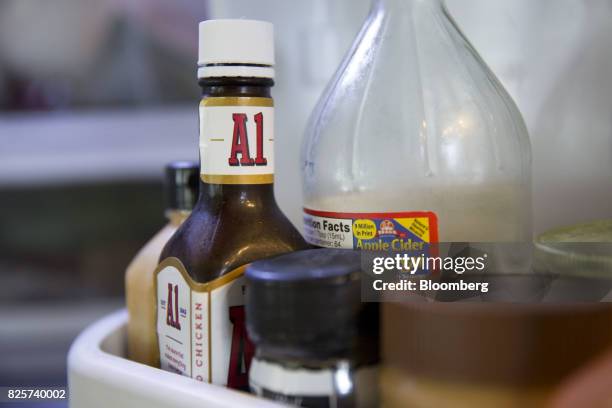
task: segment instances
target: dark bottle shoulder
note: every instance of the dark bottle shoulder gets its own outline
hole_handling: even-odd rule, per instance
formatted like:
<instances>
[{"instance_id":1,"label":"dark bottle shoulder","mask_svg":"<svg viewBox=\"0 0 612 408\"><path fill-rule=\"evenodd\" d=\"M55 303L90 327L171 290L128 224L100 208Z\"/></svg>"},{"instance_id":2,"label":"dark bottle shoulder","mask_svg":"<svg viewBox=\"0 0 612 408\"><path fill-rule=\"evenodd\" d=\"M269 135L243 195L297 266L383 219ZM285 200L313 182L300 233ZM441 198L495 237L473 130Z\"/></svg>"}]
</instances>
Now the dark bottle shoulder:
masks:
<instances>
[{"instance_id":1,"label":"dark bottle shoulder","mask_svg":"<svg viewBox=\"0 0 612 408\"><path fill-rule=\"evenodd\" d=\"M250 211L246 208L241 211L194 211L168 242L162 252L160 260L172 257L178 258L184 266L191 277L198 282L209 282L241 266L257 260L289 252L310 248L300 233L275 205L265 210Z\"/></svg>"}]
</instances>

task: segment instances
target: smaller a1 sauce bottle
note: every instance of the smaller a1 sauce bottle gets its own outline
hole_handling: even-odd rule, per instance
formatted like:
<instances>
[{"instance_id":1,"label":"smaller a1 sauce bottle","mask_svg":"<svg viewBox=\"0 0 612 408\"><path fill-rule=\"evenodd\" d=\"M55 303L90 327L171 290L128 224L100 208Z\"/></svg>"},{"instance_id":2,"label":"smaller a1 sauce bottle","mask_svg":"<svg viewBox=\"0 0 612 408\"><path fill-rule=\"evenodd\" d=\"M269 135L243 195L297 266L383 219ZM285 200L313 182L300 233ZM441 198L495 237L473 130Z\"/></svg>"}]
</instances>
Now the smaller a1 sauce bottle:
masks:
<instances>
[{"instance_id":1,"label":"smaller a1 sauce bottle","mask_svg":"<svg viewBox=\"0 0 612 408\"><path fill-rule=\"evenodd\" d=\"M127 328L128 340L128 356L131 360L154 367L159 367L159 352L156 328L156 296L154 275L158 264L160 253L167 242L189 215L197 199L198 193L198 184L199 166L198 162L182 161L176 161L166 166L165 173L164 188L166 203L165 217L169 221L137 254L127 268L125 277L126 293L126 301L129 317Z\"/></svg>"},{"instance_id":2,"label":"smaller a1 sauce bottle","mask_svg":"<svg viewBox=\"0 0 612 408\"><path fill-rule=\"evenodd\" d=\"M245 284L243 275L247 265L256 260L306 248L307 243L278 207L274 195L274 103L271 96L274 74L273 28L271 23L249 20L210 20L201 23L198 76L202 94L200 106L200 195L193 211L162 251L155 278L157 293L157 328L161 368L202 381L237 389L247 389L249 365L254 349L246 334L244 315Z\"/></svg>"},{"instance_id":3,"label":"smaller a1 sauce bottle","mask_svg":"<svg viewBox=\"0 0 612 408\"><path fill-rule=\"evenodd\" d=\"M256 354L252 361L249 374L249 385L252 393L262 397L300 407L324 408L377 407L378 367L378 305L374 303L362 303L360 278L361 258L357 251L318 249L291 253L251 264L246 273L247 283L246 315L248 332L256 347Z\"/></svg>"}]
</instances>

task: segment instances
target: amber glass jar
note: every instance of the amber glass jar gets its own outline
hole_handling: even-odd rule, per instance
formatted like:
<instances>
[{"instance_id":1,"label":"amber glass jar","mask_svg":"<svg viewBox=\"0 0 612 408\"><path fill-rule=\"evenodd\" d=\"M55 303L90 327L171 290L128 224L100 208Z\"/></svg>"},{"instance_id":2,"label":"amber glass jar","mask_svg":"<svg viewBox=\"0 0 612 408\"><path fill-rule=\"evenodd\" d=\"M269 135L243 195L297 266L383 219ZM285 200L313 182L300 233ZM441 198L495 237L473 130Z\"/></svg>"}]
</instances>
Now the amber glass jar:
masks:
<instances>
[{"instance_id":1,"label":"amber glass jar","mask_svg":"<svg viewBox=\"0 0 612 408\"><path fill-rule=\"evenodd\" d=\"M603 304L528 305L512 304L389 303L383 306L383 372L380 380L384 408L409 407L461 408L466 407L545 407L557 385L571 373L604 352L612 345L612 313L609 305Z\"/></svg>"}]
</instances>

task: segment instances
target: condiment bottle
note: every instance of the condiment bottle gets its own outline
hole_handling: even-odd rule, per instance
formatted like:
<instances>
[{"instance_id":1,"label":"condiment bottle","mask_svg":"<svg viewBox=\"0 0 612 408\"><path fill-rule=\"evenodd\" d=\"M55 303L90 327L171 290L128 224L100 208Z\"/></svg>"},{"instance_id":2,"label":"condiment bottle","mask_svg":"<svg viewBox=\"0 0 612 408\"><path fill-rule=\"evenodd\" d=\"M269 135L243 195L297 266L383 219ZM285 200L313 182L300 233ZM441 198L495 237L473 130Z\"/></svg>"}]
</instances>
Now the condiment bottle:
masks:
<instances>
[{"instance_id":1,"label":"condiment bottle","mask_svg":"<svg viewBox=\"0 0 612 408\"><path fill-rule=\"evenodd\" d=\"M138 253L127 268L125 277L126 293L126 303L129 315L127 328L128 342L128 356L131 360L154 367L159 367L159 353L156 329L156 294L154 277L160 254L165 244L190 214L198 195L198 179L199 167L197 163L185 161L177 161L166 166L164 187L166 199L166 210L165 215L168 222Z\"/></svg>"},{"instance_id":2,"label":"condiment bottle","mask_svg":"<svg viewBox=\"0 0 612 408\"><path fill-rule=\"evenodd\" d=\"M531 242L531 158L529 137L521 115L511 98L459 29L440 0L375 0L370 14L350 51L315 108L305 135L302 151L305 232L308 242L319 246L379 250L401 250L415 242Z\"/></svg>"},{"instance_id":3,"label":"condiment bottle","mask_svg":"<svg viewBox=\"0 0 612 408\"><path fill-rule=\"evenodd\" d=\"M374 407L377 402L378 326L378 305L374 303L361 303L360 268L360 255L354 251L321 249L297 252L253 263L247 270L247 295L246 312L248 333L256 345L256 353L251 365L249 377L251 391L259 396L302 407Z\"/></svg>"},{"instance_id":4,"label":"condiment bottle","mask_svg":"<svg viewBox=\"0 0 612 408\"><path fill-rule=\"evenodd\" d=\"M382 403L385 408L412 407L416 408L435 407L443 408L492 407L508 408L521 407L547 407L557 386L568 376L595 358L605 353L612 345L612 310L609 305L601 303L562 304L406 303L387 303L383 304L382 338L383 368L381 378Z\"/></svg>"},{"instance_id":5,"label":"condiment bottle","mask_svg":"<svg viewBox=\"0 0 612 408\"><path fill-rule=\"evenodd\" d=\"M243 310L245 285L243 275L246 265L255 260L304 248L308 245L278 207L274 195L274 106L270 91L273 85L274 68L273 28L270 23L248 20L213 20L200 23L200 40L198 76L203 96L200 106L200 148L201 168L200 197L192 213L164 248L156 274L157 296L157 328L162 369L178 373L202 381L245 390L248 386L247 372L250 362L252 347L246 335Z\"/></svg>"}]
</instances>

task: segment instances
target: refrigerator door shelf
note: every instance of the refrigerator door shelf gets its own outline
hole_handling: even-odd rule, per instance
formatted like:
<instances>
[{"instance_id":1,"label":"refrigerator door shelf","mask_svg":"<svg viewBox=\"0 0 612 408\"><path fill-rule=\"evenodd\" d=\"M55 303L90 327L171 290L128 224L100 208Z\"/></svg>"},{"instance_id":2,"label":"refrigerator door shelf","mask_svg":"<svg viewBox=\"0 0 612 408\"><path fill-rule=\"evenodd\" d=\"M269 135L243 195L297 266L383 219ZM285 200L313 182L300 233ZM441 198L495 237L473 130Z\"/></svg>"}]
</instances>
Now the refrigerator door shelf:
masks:
<instances>
[{"instance_id":1,"label":"refrigerator door shelf","mask_svg":"<svg viewBox=\"0 0 612 408\"><path fill-rule=\"evenodd\" d=\"M191 408L196 407L219 408L233 408L237 407L252 408L273 408L283 406L250 395L205 383L130 361L125 357L127 311L121 310L110 315L93 324L80 334L74 342L68 355L68 375L70 408L105 408L110 406L121 408Z\"/></svg>"}]
</instances>

